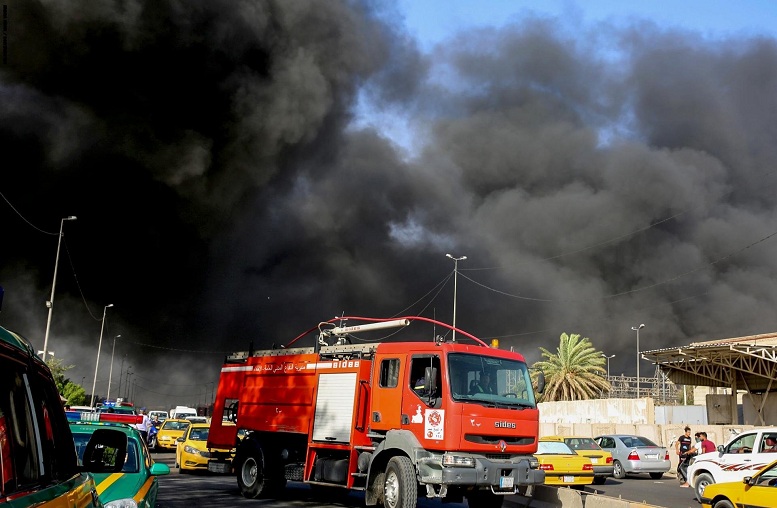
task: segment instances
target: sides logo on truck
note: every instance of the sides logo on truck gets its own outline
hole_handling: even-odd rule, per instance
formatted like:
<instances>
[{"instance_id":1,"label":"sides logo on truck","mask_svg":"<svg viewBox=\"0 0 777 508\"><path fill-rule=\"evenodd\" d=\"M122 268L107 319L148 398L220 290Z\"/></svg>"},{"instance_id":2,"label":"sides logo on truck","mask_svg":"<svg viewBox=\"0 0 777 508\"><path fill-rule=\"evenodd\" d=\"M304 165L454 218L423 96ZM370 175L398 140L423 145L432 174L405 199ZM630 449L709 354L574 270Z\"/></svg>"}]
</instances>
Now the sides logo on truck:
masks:
<instances>
[{"instance_id":1,"label":"sides logo on truck","mask_svg":"<svg viewBox=\"0 0 777 508\"><path fill-rule=\"evenodd\" d=\"M516 429L516 423L512 422L504 421L498 421L494 423L496 428L512 429Z\"/></svg>"}]
</instances>

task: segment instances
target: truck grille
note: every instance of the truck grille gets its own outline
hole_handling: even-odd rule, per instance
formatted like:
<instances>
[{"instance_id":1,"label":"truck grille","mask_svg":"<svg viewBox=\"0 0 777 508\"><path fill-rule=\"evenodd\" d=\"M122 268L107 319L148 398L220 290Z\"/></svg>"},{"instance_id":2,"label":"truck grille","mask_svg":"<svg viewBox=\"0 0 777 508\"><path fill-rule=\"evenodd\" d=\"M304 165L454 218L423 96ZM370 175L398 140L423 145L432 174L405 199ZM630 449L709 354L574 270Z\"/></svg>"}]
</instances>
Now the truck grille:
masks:
<instances>
[{"instance_id":1,"label":"truck grille","mask_svg":"<svg viewBox=\"0 0 777 508\"><path fill-rule=\"evenodd\" d=\"M489 435L465 434L464 439L467 441L478 444L489 444L498 445L500 441L504 441L508 445L530 445L535 442L535 438L530 436L523 437L519 436Z\"/></svg>"}]
</instances>

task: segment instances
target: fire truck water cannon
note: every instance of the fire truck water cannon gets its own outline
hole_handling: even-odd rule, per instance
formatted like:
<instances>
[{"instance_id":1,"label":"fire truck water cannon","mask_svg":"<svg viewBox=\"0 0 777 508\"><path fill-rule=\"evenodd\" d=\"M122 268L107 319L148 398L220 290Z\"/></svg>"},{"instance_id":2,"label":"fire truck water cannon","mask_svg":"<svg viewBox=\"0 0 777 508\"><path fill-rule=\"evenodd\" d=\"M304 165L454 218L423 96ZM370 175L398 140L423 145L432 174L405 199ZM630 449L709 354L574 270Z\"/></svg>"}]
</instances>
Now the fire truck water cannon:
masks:
<instances>
[{"instance_id":1,"label":"fire truck water cannon","mask_svg":"<svg viewBox=\"0 0 777 508\"><path fill-rule=\"evenodd\" d=\"M479 508L499 508L507 495L518 493L530 495L535 485L544 483L545 474L535 457L539 430L539 414L535 393L541 393L541 381L535 389L526 360L519 352L494 348L469 333L455 329L474 343L442 340L420 329L402 331L413 338L349 343L354 334L406 327L411 323L431 323L435 329L453 329L450 325L416 315L394 319L343 317L320 323L283 346L264 350L236 352L226 357L221 369L207 444L210 450L209 471L234 474L241 494L248 498L279 498L288 480L306 483L329 500L333 494L364 491L365 506L416 508L419 494L449 502L464 502ZM312 347L291 347L297 340L317 330L318 336ZM234 456L217 450L236 448ZM276 342L270 337L261 339L266 344ZM345 321L363 323L344 326Z\"/></svg>"},{"instance_id":2,"label":"fire truck water cannon","mask_svg":"<svg viewBox=\"0 0 777 508\"><path fill-rule=\"evenodd\" d=\"M319 339L319 345L329 345L327 339L331 337L337 337L336 345L347 344L348 336L355 333L373 331L404 327L410 324L410 319L397 319L395 320L377 322L368 324L349 326L337 326L327 329L322 327L331 323L319 323L319 330L320 332Z\"/></svg>"}]
</instances>

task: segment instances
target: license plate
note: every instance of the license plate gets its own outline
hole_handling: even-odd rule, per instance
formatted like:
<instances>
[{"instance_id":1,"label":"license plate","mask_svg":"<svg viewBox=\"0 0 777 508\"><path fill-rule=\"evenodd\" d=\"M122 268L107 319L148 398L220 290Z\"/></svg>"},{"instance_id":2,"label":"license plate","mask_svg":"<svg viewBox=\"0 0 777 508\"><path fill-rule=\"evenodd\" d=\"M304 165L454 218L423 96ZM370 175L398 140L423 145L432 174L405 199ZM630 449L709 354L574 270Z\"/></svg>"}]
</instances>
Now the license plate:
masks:
<instances>
[{"instance_id":1,"label":"license plate","mask_svg":"<svg viewBox=\"0 0 777 508\"><path fill-rule=\"evenodd\" d=\"M567 475L563 476L563 482L567 483L571 483L575 481L575 477L573 476L572 476Z\"/></svg>"},{"instance_id":2,"label":"license plate","mask_svg":"<svg viewBox=\"0 0 777 508\"><path fill-rule=\"evenodd\" d=\"M648 459L656 459L658 458L658 454L647 454L644 456Z\"/></svg>"},{"instance_id":3,"label":"license plate","mask_svg":"<svg viewBox=\"0 0 777 508\"><path fill-rule=\"evenodd\" d=\"M208 462L208 471L216 473L229 473L229 463L225 462Z\"/></svg>"},{"instance_id":4,"label":"license plate","mask_svg":"<svg viewBox=\"0 0 777 508\"><path fill-rule=\"evenodd\" d=\"M592 463L593 464L598 464L599 459L597 458L592 458L590 459Z\"/></svg>"},{"instance_id":5,"label":"license plate","mask_svg":"<svg viewBox=\"0 0 777 508\"><path fill-rule=\"evenodd\" d=\"M514 484L514 478L512 477L500 477L500 485L499 485L501 489L513 488Z\"/></svg>"}]
</instances>

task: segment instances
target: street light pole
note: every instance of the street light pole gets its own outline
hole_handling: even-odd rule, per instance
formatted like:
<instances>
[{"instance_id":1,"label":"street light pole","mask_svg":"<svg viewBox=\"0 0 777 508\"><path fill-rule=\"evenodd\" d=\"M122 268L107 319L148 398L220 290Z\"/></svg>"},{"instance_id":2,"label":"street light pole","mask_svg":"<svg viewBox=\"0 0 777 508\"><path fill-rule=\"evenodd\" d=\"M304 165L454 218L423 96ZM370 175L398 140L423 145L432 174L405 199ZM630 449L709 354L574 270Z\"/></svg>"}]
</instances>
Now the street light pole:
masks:
<instances>
[{"instance_id":1,"label":"street light pole","mask_svg":"<svg viewBox=\"0 0 777 508\"><path fill-rule=\"evenodd\" d=\"M42 355L42 360L45 364L47 352L47 347L52 316L56 281L57 276L59 255L60 255L61 239L63 235L63 231L64 221L69 220L76 220L76 216L70 216L61 219L61 224L58 241L52 286L50 298L46 303L48 310L48 315L44 341L44 345Z\"/></svg>"},{"instance_id":2,"label":"street light pole","mask_svg":"<svg viewBox=\"0 0 777 508\"><path fill-rule=\"evenodd\" d=\"M112 379L112 372L114 356L116 339L121 337L121 335L116 335L118 336L114 337L112 350L111 363L109 374L109 380L107 394L105 399L110 400L110 391Z\"/></svg>"},{"instance_id":3,"label":"street light pole","mask_svg":"<svg viewBox=\"0 0 777 508\"><path fill-rule=\"evenodd\" d=\"M609 382L610 372L610 359L615 357L616 355L614 354L609 356L603 353L600 355L607 359L607 378Z\"/></svg>"},{"instance_id":4,"label":"street light pole","mask_svg":"<svg viewBox=\"0 0 777 508\"><path fill-rule=\"evenodd\" d=\"M467 260L467 256L463 256L456 258L450 254L446 254L446 256L454 261L454 291L453 314L453 320L452 324L453 328L452 341L455 342L456 338L456 316L457 294L457 277L458 273L457 266L459 261Z\"/></svg>"},{"instance_id":5,"label":"street light pole","mask_svg":"<svg viewBox=\"0 0 777 508\"><path fill-rule=\"evenodd\" d=\"M113 307L113 304L109 304L104 307L104 311L102 319L101 330L99 339L97 356L94 376L91 401L90 407L94 407L94 403L96 386L96 381L99 363L100 354L101 350L101 345L106 317L107 308Z\"/></svg>"},{"instance_id":6,"label":"street light pole","mask_svg":"<svg viewBox=\"0 0 777 508\"><path fill-rule=\"evenodd\" d=\"M636 349L637 353L636 370L636 381L637 399L640 395L640 373L639 366L640 360L639 337L639 330L645 327L645 324L639 324L641 325L631 327L632 330L636 331Z\"/></svg>"}]
</instances>

